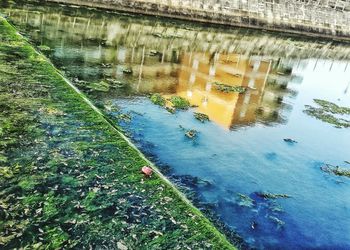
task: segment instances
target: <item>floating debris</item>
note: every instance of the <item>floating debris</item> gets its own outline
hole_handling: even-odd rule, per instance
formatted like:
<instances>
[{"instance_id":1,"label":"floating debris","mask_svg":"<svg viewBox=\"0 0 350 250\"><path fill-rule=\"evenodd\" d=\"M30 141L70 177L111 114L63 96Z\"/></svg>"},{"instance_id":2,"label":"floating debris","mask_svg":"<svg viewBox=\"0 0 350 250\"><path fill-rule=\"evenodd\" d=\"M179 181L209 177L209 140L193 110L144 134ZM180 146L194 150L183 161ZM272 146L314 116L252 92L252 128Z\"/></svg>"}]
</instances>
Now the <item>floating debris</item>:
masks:
<instances>
[{"instance_id":1,"label":"floating debris","mask_svg":"<svg viewBox=\"0 0 350 250\"><path fill-rule=\"evenodd\" d=\"M343 161L347 164L350 164L350 161Z\"/></svg>"},{"instance_id":2,"label":"floating debris","mask_svg":"<svg viewBox=\"0 0 350 250\"><path fill-rule=\"evenodd\" d=\"M178 96L172 96L170 99L171 104L172 102L173 107L177 109L181 109L185 110L189 108L190 106L191 108L190 102L186 99L182 97Z\"/></svg>"},{"instance_id":3,"label":"floating debris","mask_svg":"<svg viewBox=\"0 0 350 250\"><path fill-rule=\"evenodd\" d=\"M251 223L251 227L253 230L257 228L256 227L258 226L258 223L254 221Z\"/></svg>"},{"instance_id":4,"label":"floating debris","mask_svg":"<svg viewBox=\"0 0 350 250\"><path fill-rule=\"evenodd\" d=\"M287 139L282 139L286 142L292 144L299 143L297 141L289 138L285 138Z\"/></svg>"},{"instance_id":5,"label":"floating debris","mask_svg":"<svg viewBox=\"0 0 350 250\"><path fill-rule=\"evenodd\" d=\"M160 95L159 93L154 93L156 94L151 95L150 100L155 104L161 106L165 106L166 102L165 98Z\"/></svg>"},{"instance_id":6,"label":"floating debris","mask_svg":"<svg viewBox=\"0 0 350 250\"><path fill-rule=\"evenodd\" d=\"M350 178L350 169L343 168L338 166L334 166L329 164L327 164L323 166L322 165L321 170L327 173L332 174L339 176L343 176L348 177Z\"/></svg>"},{"instance_id":7,"label":"floating debris","mask_svg":"<svg viewBox=\"0 0 350 250\"><path fill-rule=\"evenodd\" d=\"M210 121L208 115L201 113L196 113L195 111L194 116L197 120L198 120L203 123L209 121Z\"/></svg>"},{"instance_id":8,"label":"floating debris","mask_svg":"<svg viewBox=\"0 0 350 250\"><path fill-rule=\"evenodd\" d=\"M318 99L314 99L314 102L320 106L321 107L313 107L309 105L305 105L306 110L305 108L304 112L310 116L311 116L322 121L333 125L338 128L349 128L350 126L350 120L345 119L345 117L340 117L338 116L350 115L350 108L346 107L342 107L328 101Z\"/></svg>"},{"instance_id":9,"label":"floating debris","mask_svg":"<svg viewBox=\"0 0 350 250\"><path fill-rule=\"evenodd\" d=\"M153 172L152 168L151 168L147 166L143 166L141 170L143 174L144 174L149 177L150 176L151 176Z\"/></svg>"},{"instance_id":10,"label":"floating debris","mask_svg":"<svg viewBox=\"0 0 350 250\"><path fill-rule=\"evenodd\" d=\"M240 206L247 207L253 207L255 204L254 200L248 196L240 193L237 194L237 199L236 199L238 203L236 203Z\"/></svg>"},{"instance_id":11,"label":"floating debris","mask_svg":"<svg viewBox=\"0 0 350 250\"><path fill-rule=\"evenodd\" d=\"M213 82L212 84L215 88L217 90L226 93L234 93L232 92L240 93L244 93L246 92L246 88L241 86L232 86L228 85L218 82Z\"/></svg>"},{"instance_id":12,"label":"floating debris","mask_svg":"<svg viewBox=\"0 0 350 250\"><path fill-rule=\"evenodd\" d=\"M185 133L185 136L191 139L193 139L197 137L198 131L197 131L193 129L189 130L188 129Z\"/></svg>"},{"instance_id":13,"label":"floating debris","mask_svg":"<svg viewBox=\"0 0 350 250\"><path fill-rule=\"evenodd\" d=\"M255 194L260 197L266 199L270 199L285 198L290 198L292 197L286 194L276 194L264 192L256 192Z\"/></svg>"}]
</instances>

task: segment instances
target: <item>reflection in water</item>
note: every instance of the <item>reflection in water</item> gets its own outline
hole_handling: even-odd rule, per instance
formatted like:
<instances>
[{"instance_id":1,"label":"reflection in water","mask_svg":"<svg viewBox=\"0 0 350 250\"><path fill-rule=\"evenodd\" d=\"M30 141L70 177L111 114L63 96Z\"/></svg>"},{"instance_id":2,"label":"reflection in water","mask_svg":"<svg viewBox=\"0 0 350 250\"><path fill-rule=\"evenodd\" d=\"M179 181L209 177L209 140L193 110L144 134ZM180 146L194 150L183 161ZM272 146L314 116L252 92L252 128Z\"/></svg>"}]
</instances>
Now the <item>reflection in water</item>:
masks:
<instances>
[{"instance_id":1,"label":"reflection in water","mask_svg":"<svg viewBox=\"0 0 350 250\"><path fill-rule=\"evenodd\" d=\"M47 45L55 49L50 56L54 63L78 82L84 81L88 82L114 79L129 84L128 94L136 93L141 94L158 93L177 95L187 98L194 105L198 106L197 111L207 114L211 120L226 128L252 124L258 121L268 124L284 122L288 114L283 112L291 107L283 103L283 97L292 93L287 88L286 79L290 79L290 61L278 56L288 49L283 39L271 38L276 40L281 44L278 48L269 44L267 40L265 46L260 45L259 55L252 55L256 47L246 43L251 40L265 40L265 36L256 37L249 34L239 36L235 34L212 32L205 30L188 29L181 26L168 26L158 22L142 21L136 22L125 17L109 16L108 21L97 13L89 17L77 11L76 16L70 16L64 9L56 13L50 8L46 8L45 12L37 13L34 6L21 9L9 8L4 10L18 26L22 24L28 30L34 42ZM326 46L318 45L318 49L310 51L303 41L295 41L292 56L301 58L306 54L297 50L298 46L305 46L307 53L337 54L337 47L331 50ZM227 85L249 87L245 94L219 92L211 84L215 82L223 83ZM265 53L268 47L271 54Z\"/></svg>"},{"instance_id":2,"label":"reflection in water","mask_svg":"<svg viewBox=\"0 0 350 250\"><path fill-rule=\"evenodd\" d=\"M350 134L348 130L335 128L304 114L305 105L313 105L313 99L325 99L341 106L350 106L348 58L350 54L350 47L330 42L318 42L238 29L228 31L218 28L192 26L188 24L163 22L158 19L148 19L52 5L38 6L23 5L19 7L10 5L2 9L16 25L20 26L35 44L49 46L52 50L45 52L62 71L97 104L102 106L108 104L108 115L115 117L121 112L130 114L132 120L121 122L121 126L130 133L135 143L145 152L153 156L157 164L171 166L171 174L195 176L207 180L208 185L195 187L201 202L212 204L210 208L219 218L229 226L236 229L253 248L266 249L349 249L350 235L349 206L350 187L347 180L325 175L319 170L323 163L343 165L345 160L349 162ZM188 99L195 108L172 114L153 104L144 96L150 93L160 93L167 97L175 95ZM241 86L248 89L245 93L225 93L215 88L215 82L231 86ZM199 135L196 141L188 140L179 126L198 129ZM265 199L256 194L262 192L289 194L292 198ZM200 112L208 115L212 122L202 124L193 118L193 112ZM295 139L298 143L285 143L284 138Z\"/></svg>"},{"instance_id":3,"label":"reflection in water","mask_svg":"<svg viewBox=\"0 0 350 250\"><path fill-rule=\"evenodd\" d=\"M253 123L257 120L270 121L273 116L272 120L277 121L279 116L278 113L278 98L273 98L272 105L267 105L268 95L276 96L273 92L269 93L268 88L266 88L268 76L270 72L272 61L252 57L246 58L239 54L224 54L214 53L212 54L193 53L189 54L184 54L181 60L181 66L179 74L179 81L176 90L176 94L189 100L193 106L198 106L197 111L208 115L211 120L224 127L229 128L233 126ZM229 94L219 90L212 85L216 82L230 86L240 86L245 87L249 90L243 94L231 92Z\"/></svg>"}]
</instances>

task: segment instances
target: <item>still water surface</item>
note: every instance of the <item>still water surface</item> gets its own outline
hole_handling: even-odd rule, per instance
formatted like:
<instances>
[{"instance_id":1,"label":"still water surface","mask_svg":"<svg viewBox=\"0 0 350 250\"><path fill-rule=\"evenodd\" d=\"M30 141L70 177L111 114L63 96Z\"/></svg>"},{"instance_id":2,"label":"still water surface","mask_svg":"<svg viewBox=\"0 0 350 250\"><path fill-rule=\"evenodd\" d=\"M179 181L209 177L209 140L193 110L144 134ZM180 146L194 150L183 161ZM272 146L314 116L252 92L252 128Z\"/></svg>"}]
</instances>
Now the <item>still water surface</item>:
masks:
<instances>
[{"instance_id":1,"label":"still water surface","mask_svg":"<svg viewBox=\"0 0 350 250\"><path fill-rule=\"evenodd\" d=\"M197 194L200 204L205 204L219 219L238 233L251 248L270 249L350 249L350 178L334 176L321 171L320 167L326 164L338 165L348 169L350 158L350 128L339 128L304 114L305 105L317 106L313 99L327 100L341 106L350 107L350 67L345 57L349 52L349 46L279 36L237 29L229 31L213 27L203 27L157 19L145 18L58 6L34 6L20 4L4 6L2 10L35 44L39 46L66 75L112 118L119 118L119 125L126 131L141 150L155 161L169 176L196 177L201 180L197 184L186 182ZM165 109L152 103L148 97L149 93L160 93L167 98L174 95L187 98L194 107L172 114ZM243 86L249 89L243 94L221 92L213 86L214 81L233 86ZM258 196L256 192L267 192L275 194L287 194L290 198L265 199ZM209 115L210 122L202 123L193 117L194 111ZM193 140L183 135L187 128L198 130L198 136ZM298 143L286 143L287 137ZM350 121L350 116L342 116L346 120Z\"/></svg>"}]
</instances>

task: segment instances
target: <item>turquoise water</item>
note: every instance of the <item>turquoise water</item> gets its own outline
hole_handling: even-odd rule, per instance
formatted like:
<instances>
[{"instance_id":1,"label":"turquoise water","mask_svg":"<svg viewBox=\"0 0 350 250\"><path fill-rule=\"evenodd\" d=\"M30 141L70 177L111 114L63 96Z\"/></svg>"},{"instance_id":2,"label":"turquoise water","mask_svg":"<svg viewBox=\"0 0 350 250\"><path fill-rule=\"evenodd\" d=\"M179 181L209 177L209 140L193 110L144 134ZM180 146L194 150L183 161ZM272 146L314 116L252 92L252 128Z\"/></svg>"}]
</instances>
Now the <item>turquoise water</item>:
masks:
<instances>
[{"instance_id":1,"label":"turquoise water","mask_svg":"<svg viewBox=\"0 0 350 250\"><path fill-rule=\"evenodd\" d=\"M161 169L174 181L197 176L199 183L182 181L183 185L187 186L196 193L198 206L207 209L243 238L249 248L266 249L350 249L350 179L323 172L320 168L326 164L338 165L347 170L350 166L346 161L350 161L350 128L337 128L333 125L305 114L306 105L317 106L313 99L321 99L343 106L350 107L350 72L349 61L344 58L349 46L305 40L243 30L228 31L214 27L190 26L184 23L172 23L165 20L104 13L92 10L72 9L66 7L17 5L4 7L1 11L8 16L49 58L111 118L119 118L119 124L128 134L140 149L159 165ZM152 103L147 94L158 92L167 98L176 95L184 97L197 107L171 114L165 109ZM222 93L214 88L213 82L222 82L228 85L248 87L247 93ZM259 192L287 195L291 198L265 199L259 196ZM210 122L202 123L193 117L194 111L208 114ZM185 131L189 129L195 129L199 133L194 140L185 137ZM106 82L108 88L98 91L91 84ZM335 116L350 121L349 115ZM293 139L296 143L285 142L287 138Z\"/></svg>"},{"instance_id":2,"label":"turquoise water","mask_svg":"<svg viewBox=\"0 0 350 250\"><path fill-rule=\"evenodd\" d=\"M324 163L346 165L343 161L350 157L349 148L350 134L348 129L338 129L309 117L303 113L304 105L312 102L312 98L326 98L349 105L349 96L341 92L347 87L347 82L338 78L341 71L329 72L310 72L308 67L299 73L305 76L303 82L295 87L299 93L296 99L286 99L293 107L286 124L267 126L258 123L249 127L237 128L233 131L220 128L215 124L202 124L194 119L190 111L172 115L150 103L146 98L116 101L124 110L140 112L144 115L134 115L132 122L124 125L129 130L141 148L145 147L163 164L171 166L175 174L200 177L212 183L209 187L198 187L204 201L215 204L214 210L225 222L234 227L250 243L257 248L308 249L312 248L333 249L349 249L350 235L349 202L350 192L349 180L345 178L330 176L319 170ZM263 200L253 193L262 191L287 194L293 197L289 199L279 199L274 202ZM195 143L184 137L179 125L196 128L200 133L198 139ZM247 195L254 199L254 205L250 207L239 206L238 193ZM280 228L270 216L276 217L286 223ZM298 141L294 146L283 141L284 138L292 138ZM283 212L274 212L272 208L281 206ZM257 223L256 229L251 228L252 221ZM337 84L330 84L331 79L337 79ZM318 92L314 87L317 78Z\"/></svg>"}]
</instances>

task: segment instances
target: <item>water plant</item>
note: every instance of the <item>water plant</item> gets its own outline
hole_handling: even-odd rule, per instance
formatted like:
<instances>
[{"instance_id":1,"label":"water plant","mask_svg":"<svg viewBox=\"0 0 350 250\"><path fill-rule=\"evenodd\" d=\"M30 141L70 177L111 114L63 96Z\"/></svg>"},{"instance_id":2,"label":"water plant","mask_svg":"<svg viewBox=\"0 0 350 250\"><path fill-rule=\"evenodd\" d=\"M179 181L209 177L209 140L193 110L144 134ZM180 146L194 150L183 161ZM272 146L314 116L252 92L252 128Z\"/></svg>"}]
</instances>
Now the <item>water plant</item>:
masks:
<instances>
[{"instance_id":1,"label":"water plant","mask_svg":"<svg viewBox=\"0 0 350 250\"><path fill-rule=\"evenodd\" d=\"M103 81L99 81L101 82L93 82L89 84L86 86L87 88L92 90L95 91L108 92L110 88L110 86L107 82Z\"/></svg>"},{"instance_id":2,"label":"water plant","mask_svg":"<svg viewBox=\"0 0 350 250\"><path fill-rule=\"evenodd\" d=\"M156 94L152 94L150 97L150 100L155 104L161 106L165 106L166 102L165 98L160 94L158 93L154 93Z\"/></svg>"},{"instance_id":3,"label":"water plant","mask_svg":"<svg viewBox=\"0 0 350 250\"><path fill-rule=\"evenodd\" d=\"M247 207L251 208L252 207L255 205L255 201L253 199L246 195L239 193L238 192L236 200L238 205L240 206Z\"/></svg>"},{"instance_id":4,"label":"water plant","mask_svg":"<svg viewBox=\"0 0 350 250\"><path fill-rule=\"evenodd\" d=\"M255 194L260 197L266 199L271 199L286 198L291 198L291 196L286 194L275 194L267 192L256 192Z\"/></svg>"},{"instance_id":5,"label":"water plant","mask_svg":"<svg viewBox=\"0 0 350 250\"><path fill-rule=\"evenodd\" d=\"M231 93L235 92L238 93L242 93L246 92L246 88L241 86L231 86L223 83L217 82L213 82L212 84L215 88L217 90L226 93Z\"/></svg>"},{"instance_id":6,"label":"water plant","mask_svg":"<svg viewBox=\"0 0 350 250\"><path fill-rule=\"evenodd\" d=\"M349 177L350 179L350 169L346 168L338 167L340 166L335 166L328 164L327 164L323 166L322 165L321 170L327 173L332 174L339 176Z\"/></svg>"},{"instance_id":7,"label":"water plant","mask_svg":"<svg viewBox=\"0 0 350 250\"><path fill-rule=\"evenodd\" d=\"M190 108L191 105L189 101L186 99L182 97L178 96L172 96L169 101L171 102L172 106L176 109L180 109L185 110L189 108Z\"/></svg>"},{"instance_id":8,"label":"water plant","mask_svg":"<svg viewBox=\"0 0 350 250\"><path fill-rule=\"evenodd\" d=\"M201 113L199 113L195 112L194 115L194 117L198 120L203 123L207 121L209 121L209 119L208 115Z\"/></svg>"},{"instance_id":9,"label":"water plant","mask_svg":"<svg viewBox=\"0 0 350 250\"><path fill-rule=\"evenodd\" d=\"M320 107L314 107L309 105L305 105L306 110L305 108L304 112L310 116L311 116L322 121L333 125L338 128L349 128L350 126L350 120L347 119L343 116L348 115L350 115L350 108L348 107L343 107L339 106L336 104L325 100L315 99L314 98L314 102Z\"/></svg>"}]
</instances>

